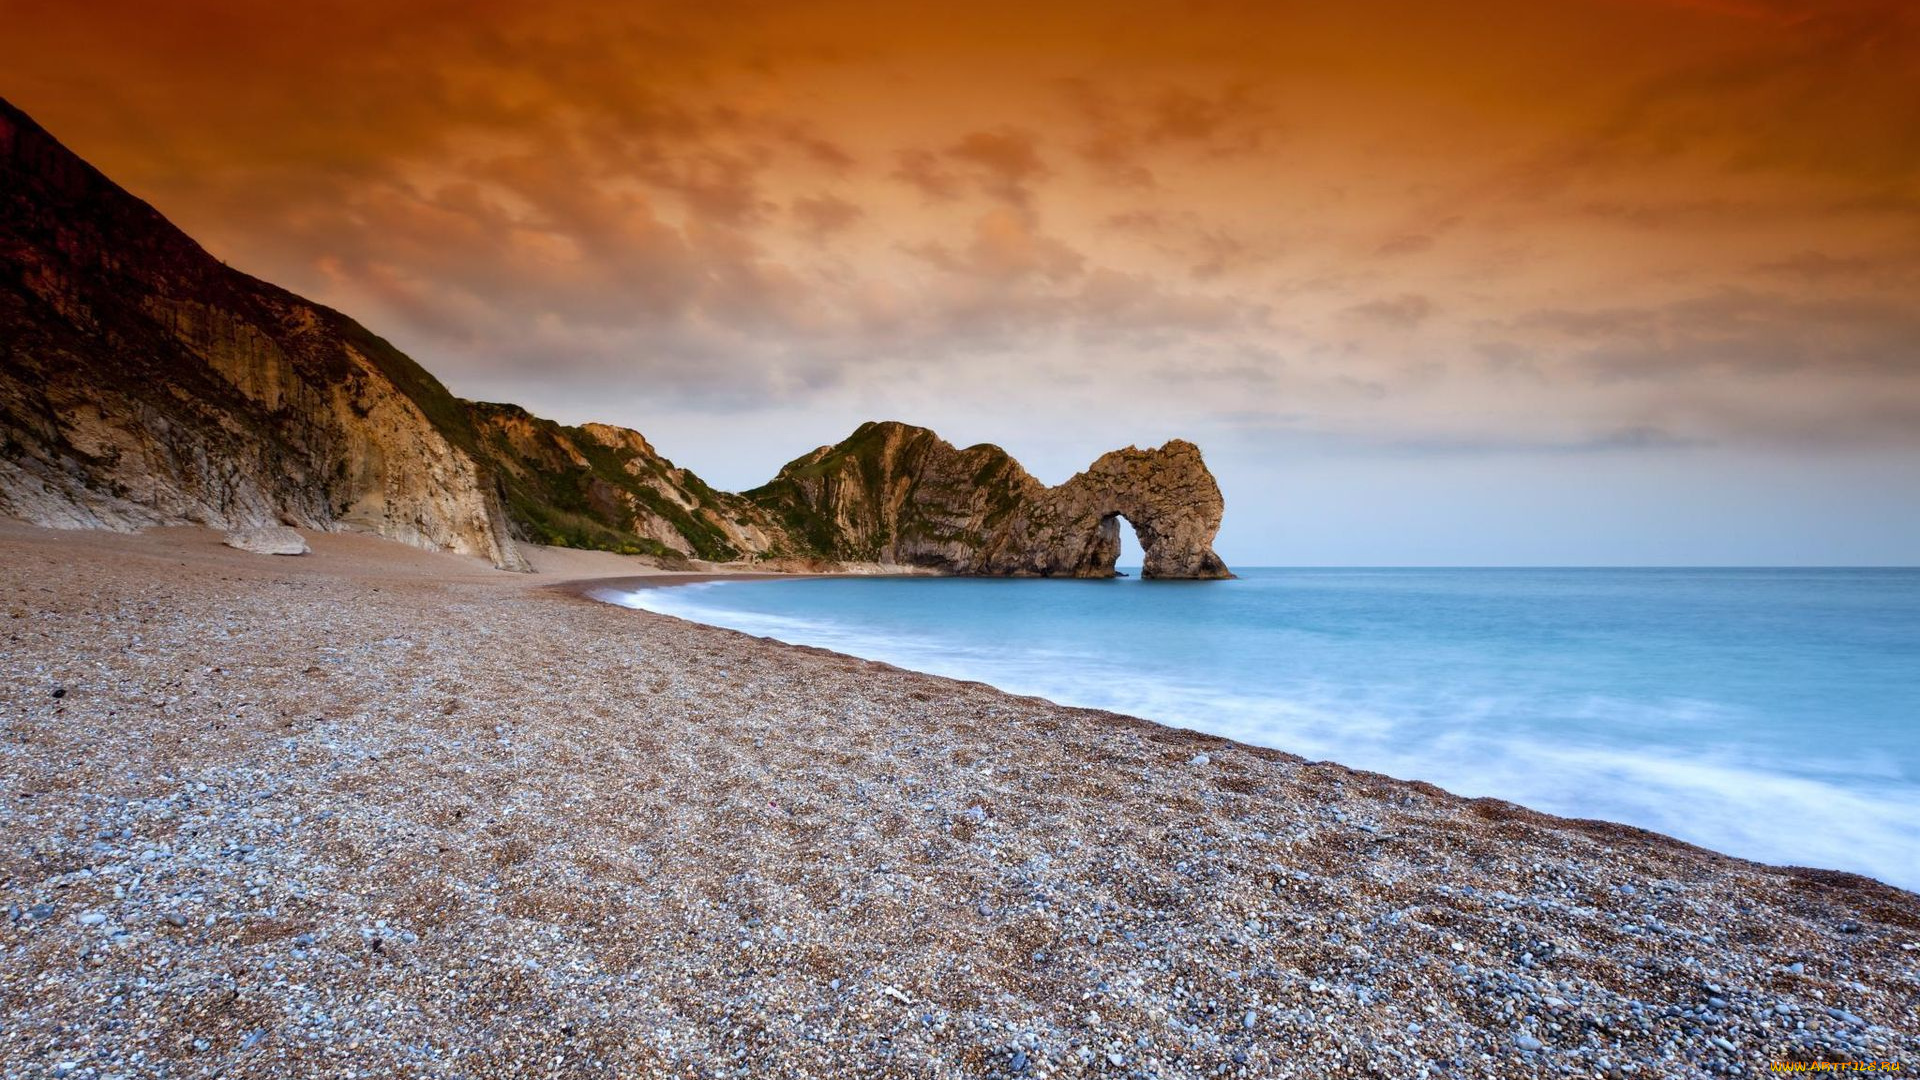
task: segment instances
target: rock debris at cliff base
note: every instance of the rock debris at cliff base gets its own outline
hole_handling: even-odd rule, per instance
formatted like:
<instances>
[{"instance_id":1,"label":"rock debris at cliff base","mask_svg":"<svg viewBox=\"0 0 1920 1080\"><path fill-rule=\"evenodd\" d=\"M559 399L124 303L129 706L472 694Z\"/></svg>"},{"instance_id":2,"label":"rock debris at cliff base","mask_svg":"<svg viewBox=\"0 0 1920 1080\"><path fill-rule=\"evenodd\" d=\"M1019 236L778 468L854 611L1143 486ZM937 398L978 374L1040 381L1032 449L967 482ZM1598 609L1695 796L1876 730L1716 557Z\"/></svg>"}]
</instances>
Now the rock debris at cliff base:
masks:
<instances>
[{"instance_id":1,"label":"rock debris at cliff base","mask_svg":"<svg viewBox=\"0 0 1920 1080\"><path fill-rule=\"evenodd\" d=\"M317 536L308 559L268 560L223 548L210 532L75 536L0 524L0 792L0 1074L7 1077L1204 1076L1749 1076L1776 1059L1920 1061L1920 898L1845 875L1758 867L1622 827L1575 823L1194 734L588 602L459 560L359 537Z\"/></svg>"}]
</instances>

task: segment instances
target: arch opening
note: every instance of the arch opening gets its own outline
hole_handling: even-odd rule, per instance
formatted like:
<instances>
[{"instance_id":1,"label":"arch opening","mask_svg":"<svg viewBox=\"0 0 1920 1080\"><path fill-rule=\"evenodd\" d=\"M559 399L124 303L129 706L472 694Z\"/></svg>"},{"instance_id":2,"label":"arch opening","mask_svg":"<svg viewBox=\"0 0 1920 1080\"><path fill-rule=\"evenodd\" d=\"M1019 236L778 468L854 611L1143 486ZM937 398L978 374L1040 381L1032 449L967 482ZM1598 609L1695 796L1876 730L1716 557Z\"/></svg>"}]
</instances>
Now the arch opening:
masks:
<instances>
[{"instance_id":1,"label":"arch opening","mask_svg":"<svg viewBox=\"0 0 1920 1080\"><path fill-rule=\"evenodd\" d=\"M1100 516L1082 576L1103 577L1142 577L1146 561L1145 536L1137 525L1120 512L1114 511Z\"/></svg>"},{"instance_id":2,"label":"arch opening","mask_svg":"<svg viewBox=\"0 0 1920 1080\"><path fill-rule=\"evenodd\" d=\"M1119 545L1115 568L1117 574L1136 578L1140 576L1145 560L1145 551L1136 526L1122 514L1113 515Z\"/></svg>"}]
</instances>

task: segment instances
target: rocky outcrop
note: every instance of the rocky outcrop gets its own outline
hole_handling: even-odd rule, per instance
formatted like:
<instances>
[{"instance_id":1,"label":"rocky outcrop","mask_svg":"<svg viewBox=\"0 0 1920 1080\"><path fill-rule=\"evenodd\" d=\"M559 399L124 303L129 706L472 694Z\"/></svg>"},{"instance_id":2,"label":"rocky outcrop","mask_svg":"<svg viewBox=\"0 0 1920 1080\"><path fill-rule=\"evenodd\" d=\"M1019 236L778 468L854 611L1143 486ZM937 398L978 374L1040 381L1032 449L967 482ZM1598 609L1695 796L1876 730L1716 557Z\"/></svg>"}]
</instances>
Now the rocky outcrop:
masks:
<instances>
[{"instance_id":1,"label":"rocky outcrop","mask_svg":"<svg viewBox=\"0 0 1920 1080\"><path fill-rule=\"evenodd\" d=\"M52 526L133 529L155 524L200 523L230 530L279 523L321 530L360 527L419 546L481 555L500 567L525 569L465 408L421 367L347 317L226 267L152 209L88 166L11 105L0 100L0 513Z\"/></svg>"},{"instance_id":2,"label":"rocky outcrop","mask_svg":"<svg viewBox=\"0 0 1920 1080\"><path fill-rule=\"evenodd\" d=\"M1011 560L989 562L986 573L1031 572L1086 577L1111 577L1120 548L1120 518L1132 524L1143 551L1142 577L1172 579L1219 579L1233 576L1211 546L1223 518L1224 500L1196 445L1175 439L1156 449L1128 448L1107 453L1085 471L1045 493L1015 520Z\"/></svg>"},{"instance_id":3,"label":"rocky outcrop","mask_svg":"<svg viewBox=\"0 0 1920 1080\"><path fill-rule=\"evenodd\" d=\"M1013 511L1046 490L1002 449L985 445L959 450L926 429L887 421L864 424L843 442L820 448L786 465L771 482L743 494L767 510L785 531L792 547L831 560L928 567L952 573L980 573L993 547L1004 542Z\"/></svg>"},{"instance_id":4,"label":"rocky outcrop","mask_svg":"<svg viewBox=\"0 0 1920 1080\"><path fill-rule=\"evenodd\" d=\"M1156 450L1114 450L1060 486L1048 489L997 446L983 445L958 450L926 429L890 422L865 424L848 439L790 462L771 483L745 493L784 526L796 545L836 560L886 563L974 575L1112 577L1120 550L1120 518L1133 524L1145 552L1143 576L1159 578L1224 578L1232 575L1211 547L1225 508L1217 484L1193 444L1175 440Z\"/></svg>"}]
</instances>

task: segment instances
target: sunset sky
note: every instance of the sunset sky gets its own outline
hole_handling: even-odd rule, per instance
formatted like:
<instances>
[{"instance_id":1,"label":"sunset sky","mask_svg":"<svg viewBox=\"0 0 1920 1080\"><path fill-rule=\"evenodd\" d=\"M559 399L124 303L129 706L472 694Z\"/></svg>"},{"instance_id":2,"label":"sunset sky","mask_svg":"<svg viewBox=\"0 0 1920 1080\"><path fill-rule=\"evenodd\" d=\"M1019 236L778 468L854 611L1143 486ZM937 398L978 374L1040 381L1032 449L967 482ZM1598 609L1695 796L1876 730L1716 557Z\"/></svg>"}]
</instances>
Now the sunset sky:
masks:
<instances>
[{"instance_id":1,"label":"sunset sky","mask_svg":"<svg viewBox=\"0 0 1920 1080\"><path fill-rule=\"evenodd\" d=\"M1001 444L1051 483L1110 448L1186 436L1202 445L1228 497L1219 551L1231 563L1920 563L1920 6L1904 0L1500 0L1310 3L628 3L12 0L0 93L235 266L344 310L411 353L463 396L514 401L559 420L624 423L716 485L741 489L871 417L924 423L956 442Z\"/></svg>"}]
</instances>

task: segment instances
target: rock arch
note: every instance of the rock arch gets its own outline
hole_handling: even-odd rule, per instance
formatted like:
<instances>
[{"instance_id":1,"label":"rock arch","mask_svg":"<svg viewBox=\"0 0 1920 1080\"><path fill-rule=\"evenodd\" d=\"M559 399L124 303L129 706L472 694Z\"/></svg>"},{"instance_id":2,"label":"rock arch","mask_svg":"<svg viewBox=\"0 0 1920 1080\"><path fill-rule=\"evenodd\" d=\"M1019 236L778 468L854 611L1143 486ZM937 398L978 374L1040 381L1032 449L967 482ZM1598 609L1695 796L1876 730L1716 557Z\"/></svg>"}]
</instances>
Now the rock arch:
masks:
<instances>
[{"instance_id":1,"label":"rock arch","mask_svg":"<svg viewBox=\"0 0 1920 1080\"><path fill-rule=\"evenodd\" d=\"M824 446L786 465L771 483L745 493L745 500L767 516L767 535L793 553L833 561L916 567L960 575L1112 577L1121 549L1118 518L1123 515L1134 527L1144 550L1143 577L1201 579L1233 576L1211 547L1225 509L1221 492L1195 444L1177 439L1155 449L1128 448L1108 453L1058 487L1044 486L1001 449L986 443L958 450L927 429L892 421L864 424L840 444Z\"/></svg>"},{"instance_id":2,"label":"rock arch","mask_svg":"<svg viewBox=\"0 0 1920 1080\"><path fill-rule=\"evenodd\" d=\"M1049 572L1085 577L1112 577L1120 550L1119 519L1123 516L1133 527L1144 551L1142 577L1165 579L1219 579L1233 576L1211 546L1224 514L1224 500L1196 445L1175 439L1156 449L1127 448L1106 453L1085 471L1041 496L1039 508L1060 541L1054 549L1066 558ZM1072 538L1076 533L1083 538L1077 545Z\"/></svg>"}]
</instances>

